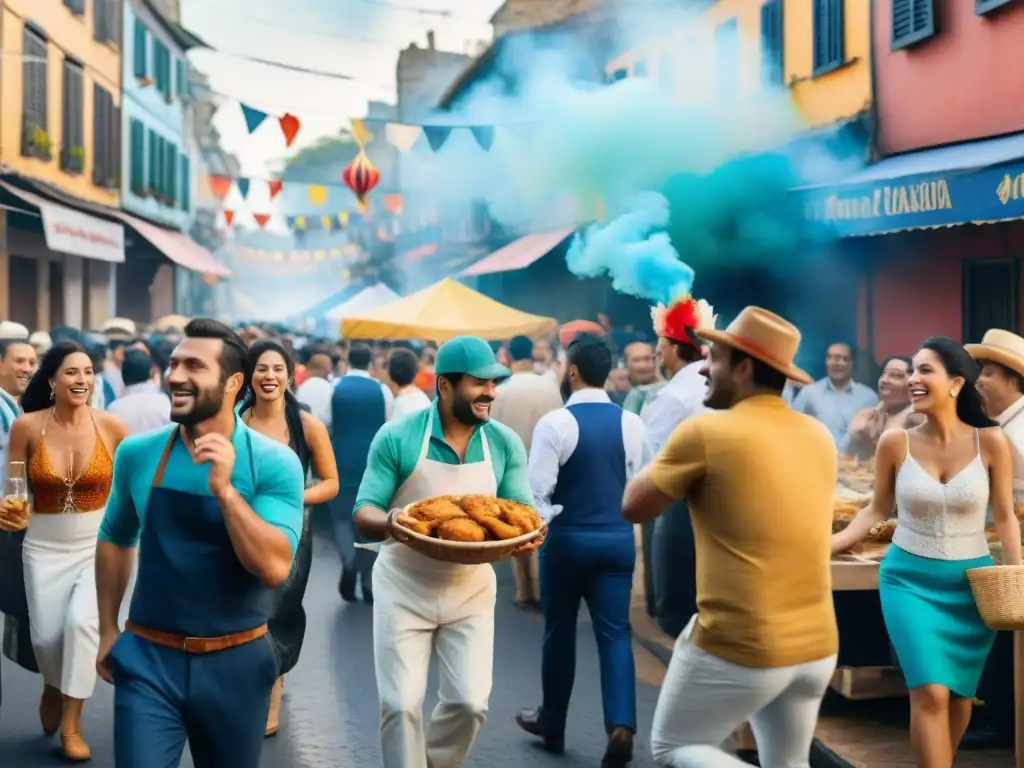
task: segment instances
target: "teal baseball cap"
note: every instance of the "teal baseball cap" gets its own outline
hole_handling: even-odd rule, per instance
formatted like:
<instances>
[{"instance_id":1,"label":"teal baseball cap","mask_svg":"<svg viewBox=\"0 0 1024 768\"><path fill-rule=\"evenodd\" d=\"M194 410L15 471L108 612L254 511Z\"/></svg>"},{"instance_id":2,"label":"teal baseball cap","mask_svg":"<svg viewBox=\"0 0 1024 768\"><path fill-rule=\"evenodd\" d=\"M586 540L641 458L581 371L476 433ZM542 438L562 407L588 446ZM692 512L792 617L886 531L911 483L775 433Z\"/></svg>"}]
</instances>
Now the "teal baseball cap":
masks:
<instances>
[{"instance_id":1,"label":"teal baseball cap","mask_svg":"<svg viewBox=\"0 0 1024 768\"><path fill-rule=\"evenodd\" d=\"M508 378L511 374L510 370L498 362L490 345L479 337L464 335L449 340L440 347L436 355L434 369L435 375L456 374L464 374L485 380L496 380Z\"/></svg>"}]
</instances>

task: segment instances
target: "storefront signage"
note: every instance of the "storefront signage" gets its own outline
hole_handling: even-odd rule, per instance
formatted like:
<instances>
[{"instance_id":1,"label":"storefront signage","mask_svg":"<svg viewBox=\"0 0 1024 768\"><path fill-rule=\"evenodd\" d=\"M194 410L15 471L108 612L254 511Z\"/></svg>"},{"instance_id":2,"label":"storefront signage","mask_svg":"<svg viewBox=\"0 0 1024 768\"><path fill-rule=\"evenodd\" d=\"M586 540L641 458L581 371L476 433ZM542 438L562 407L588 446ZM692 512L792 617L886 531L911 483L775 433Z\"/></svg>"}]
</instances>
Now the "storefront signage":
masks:
<instances>
[{"instance_id":1,"label":"storefront signage","mask_svg":"<svg viewBox=\"0 0 1024 768\"><path fill-rule=\"evenodd\" d=\"M41 201L39 205L47 245L50 250L82 257L110 262L121 263L125 261L124 238L124 230L123 225L110 222L71 209L63 206Z\"/></svg>"},{"instance_id":2,"label":"storefront signage","mask_svg":"<svg viewBox=\"0 0 1024 768\"><path fill-rule=\"evenodd\" d=\"M1024 162L1011 165L937 175L919 176L861 184L841 185L802 192L806 218L830 227L840 236L866 235L899 230L943 226L1024 217Z\"/></svg>"}]
</instances>

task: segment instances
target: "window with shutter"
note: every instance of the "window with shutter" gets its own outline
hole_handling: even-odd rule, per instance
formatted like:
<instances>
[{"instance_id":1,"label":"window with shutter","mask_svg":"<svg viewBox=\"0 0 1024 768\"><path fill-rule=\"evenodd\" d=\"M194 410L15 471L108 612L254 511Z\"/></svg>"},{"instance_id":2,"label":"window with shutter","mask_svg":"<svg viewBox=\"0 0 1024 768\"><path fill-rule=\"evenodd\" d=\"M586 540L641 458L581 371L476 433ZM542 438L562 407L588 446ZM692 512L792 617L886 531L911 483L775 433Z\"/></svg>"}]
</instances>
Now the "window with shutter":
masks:
<instances>
[{"instance_id":1,"label":"window with shutter","mask_svg":"<svg viewBox=\"0 0 1024 768\"><path fill-rule=\"evenodd\" d=\"M75 15L84 15L85 11L85 0L64 0L64 5Z\"/></svg>"},{"instance_id":2,"label":"window with shutter","mask_svg":"<svg viewBox=\"0 0 1024 768\"><path fill-rule=\"evenodd\" d=\"M936 31L934 8L934 0L892 0L892 23L891 50L895 51L911 46L935 35Z\"/></svg>"},{"instance_id":3,"label":"window with shutter","mask_svg":"<svg viewBox=\"0 0 1024 768\"><path fill-rule=\"evenodd\" d=\"M113 105L113 97L111 97L110 117L111 129L109 136L108 163L108 187L117 189L121 187L122 183L122 115L119 107Z\"/></svg>"},{"instance_id":4,"label":"window with shutter","mask_svg":"<svg viewBox=\"0 0 1024 768\"><path fill-rule=\"evenodd\" d=\"M730 99L737 98L739 91L739 45L738 20L734 18L717 25L714 33L715 55L715 73L717 94L719 98Z\"/></svg>"},{"instance_id":5,"label":"window with shutter","mask_svg":"<svg viewBox=\"0 0 1024 768\"><path fill-rule=\"evenodd\" d=\"M785 85L784 53L783 0L767 0L761 8L761 37L762 83L766 86L781 86Z\"/></svg>"},{"instance_id":6,"label":"window with shutter","mask_svg":"<svg viewBox=\"0 0 1024 768\"><path fill-rule=\"evenodd\" d=\"M73 60L65 58L63 64L62 123L60 162L61 169L73 173L82 173L85 167L84 128L84 91L82 66Z\"/></svg>"},{"instance_id":7,"label":"window with shutter","mask_svg":"<svg viewBox=\"0 0 1024 768\"><path fill-rule=\"evenodd\" d=\"M184 60L175 57L175 67L176 71L175 84L175 93L179 96L184 96L188 91L187 71Z\"/></svg>"},{"instance_id":8,"label":"window with shutter","mask_svg":"<svg viewBox=\"0 0 1024 768\"><path fill-rule=\"evenodd\" d=\"M180 206L183 211L190 211L190 186L191 182L190 173L190 158L183 153L180 158L180 177L179 188L180 192L179 196Z\"/></svg>"},{"instance_id":9,"label":"window with shutter","mask_svg":"<svg viewBox=\"0 0 1024 768\"><path fill-rule=\"evenodd\" d=\"M24 28L22 43L22 155L48 160L52 157L52 143L48 131L47 75L48 53L48 41L41 32L26 24Z\"/></svg>"},{"instance_id":10,"label":"window with shutter","mask_svg":"<svg viewBox=\"0 0 1024 768\"><path fill-rule=\"evenodd\" d=\"M134 70L135 78L142 79L149 77L148 56L148 33L146 28L142 22L136 18L134 22L133 54Z\"/></svg>"},{"instance_id":11,"label":"window with shutter","mask_svg":"<svg viewBox=\"0 0 1024 768\"><path fill-rule=\"evenodd\" d=\"M177 192L177 179L178 159L179 155L177 146L172 143L168 142L165 146L166 157L165 164L167 179L165 198L164 203L172 207L176 205L178 197Z\"/></svg>"},{"instance_id":12,"label":"window with shutter","mask_svg":"<svg viewBox=\"0 0 1024 768\"><path fill-rule=\"evenodd\" d=\"M813 0L813 61L815 74L823 74L839 67L844 63L844 18L845 4L844 0Z\"/></svg>"},{"instance_id":13,"label":"window with shutter","mask_svg":"<svg viewBox=\"0 0 1024 768\"><path fill-rule=\"evenodd\" d=\"M109 116L107 115L108 105L104 98L106 91L97 83L93 83L93 167L92 180L94 185L103 186L106 181L106 170L108 145L105 130Z\"/></svg>"},{"instance_id":14,"label":"window with shutter","mask_svg":"<svg viewBox=\"0 0 1024 768\"><path fill-rule=\"evenodd\" d=\"M107 0L94 0L93 7L93 15L94 37L97 42L107 42L110 38L110 32L107 18L109 7Z\"/></svg>"},{"instance_id":15,"label":"window with shutter","mask_svg":"<svg viewBox=\"0 0 1024 768\"><path fill-rule=\"evenodd\" d=\"M154 131L148 130L148 160L147 193L151 196L157 195L159 191L160 179L160 153L159 138Z\"/></svg>"},{"instance_id":16,"label":"window with shutter","mask_svg":"<svg viewBox=\"0 0 1024 768\"><path fill-rule=\"evenodd\" d=\"M1014 2L1014 0L975 0L975 6L976 14L983 15Z\"/></svg>"},{"instance_id":17,"label":"window with shutter","mask_svg":"<svg viewBox=\"0 0 1024 768\"><path fill-rule=\"evenodd\" d=\"M130 123L130 165L129 174L131 191L140 197L145 193L146 185L146 162L145 141L146 135L145 128L142 122L133 118Z\"/></svg>"}]
</instances>

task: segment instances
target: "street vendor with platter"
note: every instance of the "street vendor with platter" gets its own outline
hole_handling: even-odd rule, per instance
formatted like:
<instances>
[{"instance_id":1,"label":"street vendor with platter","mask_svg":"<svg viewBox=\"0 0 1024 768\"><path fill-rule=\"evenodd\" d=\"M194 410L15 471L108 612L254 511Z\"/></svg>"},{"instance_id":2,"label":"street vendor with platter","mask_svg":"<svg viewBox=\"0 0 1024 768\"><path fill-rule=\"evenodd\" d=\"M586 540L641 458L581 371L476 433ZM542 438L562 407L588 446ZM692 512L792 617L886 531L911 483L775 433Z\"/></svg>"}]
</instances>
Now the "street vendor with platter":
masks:
<instances>
[{"instance_id":1,"label":"street vendor with platter","mask_svg":"<svg viewBox=\"0 0 1024 768\"><path fill-rule=\"evenodd\" d=\"M510 376L510 371L498 363L489 344L478 337L460 336L443 344L436 355L437 397L434 407L384 425L374 438L355 506L355 524L362 536L385 543L374 567L374 649L376 680L381 704L381 737L384 768L438 768L463 764L486 716L492 681L496 579L491 565L464 565L436 560L399 543L405 537L396 519L400 510L423 500L454 494L490 496L532 506L525 446L512 430L488 418L497 382ZM440 700L425 730L422 713L431 651L439 654ZM516 554L524 554L537 548L544 538L539 535Z\"/></svg>"}]
</instances>

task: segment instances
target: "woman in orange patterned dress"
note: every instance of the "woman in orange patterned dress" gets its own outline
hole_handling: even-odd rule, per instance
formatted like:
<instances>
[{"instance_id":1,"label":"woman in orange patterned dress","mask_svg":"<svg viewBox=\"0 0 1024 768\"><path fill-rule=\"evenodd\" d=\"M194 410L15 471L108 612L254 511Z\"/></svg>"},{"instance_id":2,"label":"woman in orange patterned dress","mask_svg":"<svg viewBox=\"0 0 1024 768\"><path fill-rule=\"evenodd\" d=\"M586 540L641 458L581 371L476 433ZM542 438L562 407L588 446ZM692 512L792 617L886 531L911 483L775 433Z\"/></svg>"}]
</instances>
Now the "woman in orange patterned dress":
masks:
<instances>
[{"instance_id":1,"label":"woman in orange patterned dress","mask_svg":"<svg viewBox=\"0 0 1024 768\"><path fill-rule=\"evenodd\" d=\"M15 421L10 434L10 461L27 462L29 487L33 499L23 551L31 640L45 686L39 708L42 728L50 736L59 730L64 753L71 761L89 760L92 754L81 734L80 720L84 700L92 694L95 685L98 642L98 613L94 571L96 537L111 485L114 452L128 430L115 416L94 410L89 405L95 381L92 361L86 351L75 342L61 342L47 351L21 400L25 414ZM5 519L11 519L4 501Z\"/></svg>"}]
</instances>

